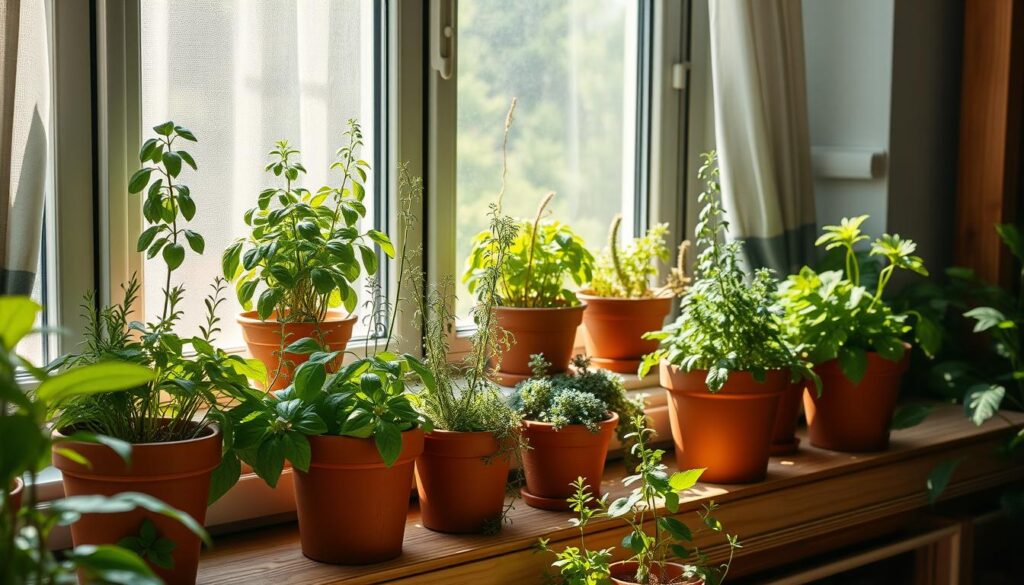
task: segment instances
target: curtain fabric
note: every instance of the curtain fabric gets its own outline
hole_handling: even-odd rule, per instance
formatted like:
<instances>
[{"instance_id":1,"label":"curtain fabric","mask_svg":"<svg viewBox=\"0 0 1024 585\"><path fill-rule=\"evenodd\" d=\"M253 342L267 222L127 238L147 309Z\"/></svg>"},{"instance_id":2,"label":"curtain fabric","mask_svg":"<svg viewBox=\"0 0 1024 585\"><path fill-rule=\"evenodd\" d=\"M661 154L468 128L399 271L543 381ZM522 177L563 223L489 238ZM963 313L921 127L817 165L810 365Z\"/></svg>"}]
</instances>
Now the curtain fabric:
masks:
<instances>
[{"instance_id":1,"label":"curtain fabric","mask_svg":"<svg viewBox=\"0 0 1024 585\"><path fill-rule=\"evenodd\" d=\"M48 131L50 116L50 63L48 50L45 6L43 0L4 0L0 5L0 294L31 294L39 259L49 157Z\"/></svg>"},{"instance_id":2,"label":"curtain fabric","mask_svg":"<svg viewBox=\"0 0 1024 585\"><path fill-rule=\"evenodd\" d=\"M729 212L731 238L743 240L749 266L772 268L780 277L796 270L813 259L816 228L811 164L801 6L801 0L710 0L709 12L716 142L719 159L724 208Z\"/></svg>"}]
</instances>

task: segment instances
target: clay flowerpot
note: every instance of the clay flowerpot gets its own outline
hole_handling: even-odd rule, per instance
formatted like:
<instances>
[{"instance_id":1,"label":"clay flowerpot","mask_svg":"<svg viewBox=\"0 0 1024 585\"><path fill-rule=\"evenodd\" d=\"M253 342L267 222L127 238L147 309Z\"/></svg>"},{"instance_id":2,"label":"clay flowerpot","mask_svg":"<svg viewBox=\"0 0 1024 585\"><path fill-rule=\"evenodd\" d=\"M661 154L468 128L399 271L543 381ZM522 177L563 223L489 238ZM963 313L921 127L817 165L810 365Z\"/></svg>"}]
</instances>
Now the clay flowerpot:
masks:
<instances>
[{"instance_id":1,"label":"clay flowerpot","mask_svg":"<svg viewBox=\"0 0 1024 585\"><path fill-rule=\"evenodd\" d=\"M220 464L222 439L219 429L212 425L203 430L198 438L180 441L132 444L131 462L127 464L114 451L103 445L75 442L62 442L60 446L76 452L89 460L91 468L75 462L55 451L52 456L54 465L62 472L65 496L97 495L110 496L123 492L142 492L188 514L202 525L205 520L212 471ZM127 513L109 514L87 514L71 526L72 538L75 546L91 544L115 544L123 538L138 535L144 519L149 519L155 525L158 535L175 543L172 553L173 567L169 569L153 566L153 570L168 583L195 583L201 543L199 538L179 522L165 516L138 509Z\"/></svg>"},{"instance_id":2,"label":"clay flowerpot","mask_svg":"<svg viewBox=\"0 0 1024 585\"><path fill-rule=\"evenodd\" d=\"M15 478L5 501L5 505L13 517L16 516L21 507L24 488L24 482L19 478Z\"/></svg>"},{"instance_id":3,"label":"clay flowerpot","mask_svg":"<svg viewBox=\"0 0 1024 585\"><path fill-rule=\"evenodd\" d=\"M888 361L872 351L867 354L867 368L861 381L855 384L845 377L836 359L814 367L822 381L822 392L820 398L810 386L804 394L804 407L808 423L809 439L812 445L830 450L848 452L868 452L886 450L889 444L890 427L903 375L908 366L910 352L906 351L901 361Z\"/></svg>"},{"instance_id":4,"label":"clay flowerpot","mask_svg":"<svg viewBox=\"0 0 1024 585\"><path fill-rule=\"evenodd\" d=\"M795 436L796 428L805 387L807 384L803 379L796 382L790 382L781 397L776 420L774 425L771 451L771 455L789 455L797 452L800 439Z\"/></svg>"},{"instance_id":5,"label":"clay flowerpot","mask_svg":"<svg viewBox=\"0 0 1024 585\"><path fill-rule=\"evenodd\" d=\"M242 312L236 319L242 328L243 336L251 356L263 362L267 368L269 385L268 390L275 390L284 388L290 384L293 370L309 359L307 354L285 354L286 361L292 362L291 367L280 367L279 353L282 347L282 332L284 336L284 347L300 339L308 337L316 340L333 351L344 351L346 346L352 335L352 331L357 319L355 315L346 316L342 311L330 310L323 322L315 323L288 322L284 323L277 321L275 312L265 321L260 320L256 311ZM341 362L340 358L328 365L328 371L335 371Z\"/></svg>"},{"instance_id":6,"label":"clay flowerpot","mask_svg":"<svg viewBox=\"0 0 1024 585\"><path fill-rule=\"evenodd\" d=\"M780 401L789 381L789 371L777 370L768 372L764 382L757 382L749 372L732 372L720 392L710 393L705 382L707 372L703 370L684 372L675 366L662 362L660 369L661 385L668 389L669 416L676 450L677 466L681 469L706 468L700 480L715 483L744 483L761 481L766 475L773 430Z\"/></svg>"},{"instance_id":7,"label":"clay flowerpot","mask_svg":"<svg viewBox=\"0 0 1024 585\"><path fill-rule=\"evenodd\" d=\"M656 565L651 568L651 575L657 577L657 583L664 585L702 585L705 581L697 576L686 578L686 566L678 563L667 562L661 565ZM611 582L616 585L638 585L634 579L639 565L636 561L621 561L609 565Z\"/></svg>"},{"instance_id":8,"label":"clay flowerpot","mask_svg":"<svg viewBox=\"0 0 1024 585\"><path fill-rule=\"evenodd\" d=\"M301 547L304 555L316 561L340 564L370 564L394 558L401 554L408 511L415 459L424 451L424 434L422 429L417 428L402 432L402 449L398 458L391 467L386 466L378 453L374 440L339 436L310 436L311 462L308 472L295 471L294 479Z\"/></svg>"},{"instance_id":9,"label":"clay flowerpot","mask_svg":"<svg viewBox=\"0 0 1024 585\"><path fill-rule=\"evenodd\" d=\"M532 507L551 510L566 510L570 508L566 499L576 492L571 485L578 477L583 477L595 498L601 497L601 485L609 444L619 420L619 416L613 412L609 419L601 423L599 432L592 432L583 425L569 425L556 430L553 424L523 420L523 435L529 445L522 455L527 484L521 491L524 501Z\"/></svg>"},{"instance_id":10,"label":"clay flowerpot","mask_svg":"<svg viewBox=\"0 0 1024 585\"><path fill-rule=\"evenodd\" d=\"M566 371L572 355L577 327L581 324L586 305L582 304L574 307L535 308L496 307L495 312L498 325L514 336L512 347L502 353L499 371L495 373L496 381L505 385L512 386L530 377L532 372L529 366L530 355L542 354L551 365L549 373L554 374Z\"/></svg>"},{"instance_id":11,"label":"clay flowerpot","mask_svg":"<svg viewBox=\"0 0 1024 585\"><path fill-rule=\"evenodd\" d=\"M449 533L482 533L489 523L500 521L505 504L506 486L510 465L510 452L502 446L491 432L456 432L436 430L426 434L423 452L416 460L416 483L423 526L429 529Z\"/></svg>"},{"instance_id":12,"label":"clay flowerpot","mask_svg":"<svg viewBox=\"0 0 1024 585\"><path fill-rule=\"evenodd\" d=\"M587 306L583 316L585 350L595 366L619 373L635 373L644 355L654 351L659 343L655 340L642 339L643 334L662 329L665 317L671 312L673 297L638 298L634 299L600 297L587 294L577 295Z\"/></svg>"}]
</instances>

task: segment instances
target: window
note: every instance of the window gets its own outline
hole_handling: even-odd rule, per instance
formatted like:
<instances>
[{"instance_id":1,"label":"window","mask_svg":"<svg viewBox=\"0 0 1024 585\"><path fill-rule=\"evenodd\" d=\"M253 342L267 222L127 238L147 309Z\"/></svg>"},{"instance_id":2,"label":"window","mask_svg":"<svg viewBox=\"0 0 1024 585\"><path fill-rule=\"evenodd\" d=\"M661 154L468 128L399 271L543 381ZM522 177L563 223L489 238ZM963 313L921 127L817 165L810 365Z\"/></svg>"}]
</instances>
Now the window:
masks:
<instances>
[{"instance_id":1,"label":"window","mask_svg":"<svg viewBox=\"0 0 1024 585\"><path fill-rule=\"evenodd\" d=\"M153 126L169 119L191 129L200 141L189 148L201 172L184 172L184 182L190 186L198 209L191 228L205 235L207 251L201 256L189 256L179 273L187 286L181 334L194 335L204 312L203 299L215 277L221 274L221 253L234 239L246 233L242 213L255 206L258 193L278 179L263 170L275 140L286 139L301 151L301 160L308 172L301 184L313 191L337 178L328 170L350 117L361 121L365 144L362 156L374 166L367 193L377 192L372 181L383 171L376 131L378 108L376 73L379 59L375 34L380 18L379 2L368 0L333 0L329 2L283 2L276 0L217 1L199 0L142 0L140 5L141 43L141 110L144 135ZM166 267L159 257L144 262L144 305L151 307L162 299ZM242 347L241 331L232 317L241 310L232 290L220 313L223 331L218 341L222 347ZM367 227L376 226L382 211L379 198L368 202Z\"/></svg>"},{"instance_id":2,"label":"window","mask_svg":"<svg viewBox=\"0 0 1024 585\"><path fill-rule=\"evenodd\" d=\"M457 157L456 274L461 270L475 234L486 227L488 206L494 201L500 184L503 121L512 96L519 99L509 146L509 175L503 211L517 217L532 217L544 194L554 190L553 216L570 225L592 249L601 249L614 214L621 212L628 227L636 224L637 183L639 2L635 0L520 0L509 1L463 0L458 5ZM458 314L468 316L473 300L463 286L458 290Z\"/></svg>"}]
</instances>

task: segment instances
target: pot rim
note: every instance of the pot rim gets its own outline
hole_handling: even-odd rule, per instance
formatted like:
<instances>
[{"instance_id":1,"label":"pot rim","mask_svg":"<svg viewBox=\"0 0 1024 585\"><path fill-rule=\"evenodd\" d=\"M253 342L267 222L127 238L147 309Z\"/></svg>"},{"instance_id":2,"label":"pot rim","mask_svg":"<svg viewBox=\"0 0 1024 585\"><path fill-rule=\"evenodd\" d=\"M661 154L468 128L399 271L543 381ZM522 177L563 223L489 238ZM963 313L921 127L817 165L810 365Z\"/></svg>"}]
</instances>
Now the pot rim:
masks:
<instances>
[{"instance_id":1,"label":"pot rim","mask_svg":"<svg viewBox=\"0 0 1024 585\"><path fill-rule=\"evenodd\" d=\"M236 316L236 320L239 324L246 325L271 325L275 326L284 325L297 325L336 324L343 323L351 321L355 321L359 317L354 313L350 313L346 316L332 318L332 315L344 315L344 312L336 309L329 309L326 318L321 321L317 321L287 322L283 323L272 317L265 320L258 319L258 311L254 310L240 312Z\"/></svg>"},{"instance_id":2,"label":"pot rim","mask_svg":"<svg viewBox=\"0 0 1024 585\"><path fill-rule=\"evenodd\" d=\"M497 440L493 431L452 431L444 429L434 428L429 432L425 432L425 437L437 440L459 440L463 438L477 438L486 435L490 436Z\"/></svg>"},{"instance_id":3,"label":"pot rim","mask_svg":"<svg viewBox=\"0 0 1024 585\"><path fill-rule=\"evenodd\" d=\"M614 302L653 302L672 301L677 297L671 296L629 297L625 298L621 297L607 297L583 291L578 291L577 296L581 301Z\"/></svg>"},{"instance_id":4,"label":"pot rim","mask_svg":"<svg viewBox=\"0 0 1024 585\"><path fill-rule=\"evenodd\" d=\"M730 372L724 386L717 392L711 392L705 385L700 389L682 388L669 386L665 382L665 376L671 377L675 375L684 376L694 375L706 380L707 369L697 369L685 371L680 367L663 359L659 365L659 376L662 387L670 393L693 394L704 394L720 398L733 399L743 396L772 395L783 392L789 388L790 382L790 371L785 368L777 368L766 370L766 376L763 382L755 381L750 370L741 370ZM757 390L728 392L729 383L733 376L749 376L758 386ZM779 376L783 378L779 383L779 389L772 388L769 383L771 376Z\"/></svg>"},{"instance_id":5,"label":"pot rim","mask_svg":"<svg viewBox=\"0 0 1024 585\"><path fill-rule=\"evenodd\" d=\"M205 424L201 435L192 438L173 441L154 442L128 443L134 447L141 447L161 445L174 445L192 443L200 441L209 440L216 437L220 437L222 433L219 426L216 423L210 422ZM65 427L60 429L54 428L52 433L61 438L66 438L70 436L66 432L70 427ZM67 442L73 444L81 444L94 445L94 443L90 443L72 440ZM189 420L189 424L198 426L199 422ZM165 417L160 420L168 420Z\"/></svg>"},{"instance_id":6,"label":"pot rim","mask_svg":"<svg viewBox=\"0 0 1024 585\"><path fill-rule=\"evenodd\" d=\"M558 311L563 311L567 312L576 311L583 311L587 305L584 301L580 301L580 304L571 306L553 307L524 307L502 306L494 306L495 311L522 312L535 312Z\"/></svg>"},{"instance_id":7,"label":"pot rim","mask_svg":"<svg viewBox=\"0 0 1024 585\"><path fill-rule=\"evenodd\" d=\"M609 565L609 574L614 578L618 578L613 575L614 569L616 567L622 567L631 565L638 566L640 562L628 559L614 562ZM693 579L677 582L672 581L671 585L699 585L704 583L704 580L696 575ZM685 564L672 561L666 561L658 564L662 566L671 566L678 567L681 571L685 572L686 566Z\"/></svg>"},{"instance_id":8,"label":"pot rim","mask_svg":"<svg viewBox=\"0 0 1024 585\"><path fill-rule=\"evenodd\" d=\"M582 424L573 424L564 426L560 429L554 429L554 423L535 421L523 418L522 423L531 430L543 432L552 432L556 433L564 431L574 432L575 431L584 431L591 434L598 434L593 433ZM611 411L610 417L598 423L602 430L619 422L619 417L618 413Z\"/></svg>"}]
</instances>

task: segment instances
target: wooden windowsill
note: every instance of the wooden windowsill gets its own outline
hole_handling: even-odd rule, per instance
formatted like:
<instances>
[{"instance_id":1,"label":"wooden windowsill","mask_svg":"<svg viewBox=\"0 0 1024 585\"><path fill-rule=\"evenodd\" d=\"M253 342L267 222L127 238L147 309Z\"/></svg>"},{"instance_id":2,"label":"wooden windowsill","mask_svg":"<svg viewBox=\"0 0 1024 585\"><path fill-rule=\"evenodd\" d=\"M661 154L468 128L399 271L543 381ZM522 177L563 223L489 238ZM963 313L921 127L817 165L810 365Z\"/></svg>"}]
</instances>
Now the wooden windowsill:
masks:
<instances>
[{"instance_id":1,"label":"wooden windowsill","mask_svg":"<svg viewBox=\"0 0 1024 585\"><path fill-rule=\"evenodd\" d=\"M694 528L696 519L694 511L711 499L722 506L716 514L730 533L738 534L744 545L734 566L734 574L743 574L792 561L795 548L806 554L815 543L841 542L839 535L859 528L866 536L871 526L883 526L887 520L895 529L904 517L928 507L925 482L934 465L947 459L964 458L942 497L947 499L988 489L1024 477L1024 466L1007 465L995 451L1010 432L1005 422L993 419L979 428L965 418L960 407L940 405L921 426L894 432L890 450L872 454L843 454L808 447L805 438L797 455L772 459L766 481L745 485L700 484L685 497L678 517ZM365 566L333 566L310 561L301 555L295 523L218 537L215 548L203 554L198 583L294 584L437 583L539 583L551 557L533 552L539 536L550 538L553 544L576 542L576 531L568 522L570 514L535 510L519 502L511 515L512 522L497 536L461 536L436 533L421 527L415 503L410 511L403 556L388 562ZM604 519L592 522L588 530L588 548L618 547L625 530L621 521ZM610 463L602 488L616 498L628 491L618 482L624 474L622 463ZM720 538L697 542L716 562L728 551ZM1024 423L1024 415L1012 414L1008 418L1017 424ZM675 469L671 452L665 462Z\"/></svg>"}]
</instances>

